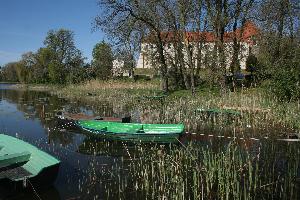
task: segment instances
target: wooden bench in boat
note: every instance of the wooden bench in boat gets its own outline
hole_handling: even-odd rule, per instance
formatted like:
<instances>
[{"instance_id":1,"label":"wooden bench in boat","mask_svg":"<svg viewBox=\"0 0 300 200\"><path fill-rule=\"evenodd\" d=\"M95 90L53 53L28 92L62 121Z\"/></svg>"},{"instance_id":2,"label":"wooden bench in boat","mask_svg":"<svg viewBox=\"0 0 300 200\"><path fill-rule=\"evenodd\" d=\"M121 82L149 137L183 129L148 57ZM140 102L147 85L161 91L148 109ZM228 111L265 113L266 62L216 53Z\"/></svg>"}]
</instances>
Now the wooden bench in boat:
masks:
<instances>
[{"instance_id":1,"label":"wooden bench in boat","mask_svg":"<svg viewBox=\"0 0 300 200\"><path fill-rule=\"evenodd\" d=\"M9 154L4 155L0 156L0 171L1 171L17 167L22 165L28 162L30 158L31 155L30 152L25 151L25 152ZM1 151L1 147L0 149Z\"/></svg>"}]
</instances>

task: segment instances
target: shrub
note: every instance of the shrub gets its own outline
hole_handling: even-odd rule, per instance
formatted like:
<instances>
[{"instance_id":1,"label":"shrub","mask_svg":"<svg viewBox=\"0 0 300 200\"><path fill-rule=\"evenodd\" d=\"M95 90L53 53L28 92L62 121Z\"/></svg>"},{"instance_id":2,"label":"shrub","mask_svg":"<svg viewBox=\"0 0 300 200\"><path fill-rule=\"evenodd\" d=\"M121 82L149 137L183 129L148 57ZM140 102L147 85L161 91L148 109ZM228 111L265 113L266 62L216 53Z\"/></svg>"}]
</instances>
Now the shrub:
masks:
<instances>
[{"instance_id":1,"label":"shrub","mask_svg":"<svg viewBox=\"0 0 300 200\"><path fill-rule=\"evenodd\" d=\"M278 71L275 71L272 77L271 84L271 91L281 100L289 101L293 100L300 99L300 92L299 88L300 76L300 70L295 68L290 68L283 65L281 69L280 70L278 65Z\"/></svg>"}]
</instances>

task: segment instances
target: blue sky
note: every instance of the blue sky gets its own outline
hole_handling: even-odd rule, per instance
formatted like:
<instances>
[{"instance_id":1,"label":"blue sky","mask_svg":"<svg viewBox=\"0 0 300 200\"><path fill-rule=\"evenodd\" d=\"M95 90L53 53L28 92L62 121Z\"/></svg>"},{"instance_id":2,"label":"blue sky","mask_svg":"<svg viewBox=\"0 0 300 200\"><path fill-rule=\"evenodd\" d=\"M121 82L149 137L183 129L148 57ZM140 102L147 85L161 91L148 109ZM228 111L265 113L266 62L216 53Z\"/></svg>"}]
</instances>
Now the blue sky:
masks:
<instances>
[{"instance_id":1,"label":"blue sky","mask_svg":"<svg viewBox=\"0 0 300 200\"><path fill-rule=\"evenodd\" d=\"M97 0L0 0L0 66L10 62L19 60L22 54L29 51L36 52L38 48L43 47L43 41L50 29L54 29L65 28L73 31L75 35L74 37L77 48L81 50L84 56L88 58L87 61L91 59L92 50L95 44L105 39L105 35L99 30L95 32L92 32L92 24L94 17L100 13L100 9L97 5Z\"/></svg>"}]
</instances>

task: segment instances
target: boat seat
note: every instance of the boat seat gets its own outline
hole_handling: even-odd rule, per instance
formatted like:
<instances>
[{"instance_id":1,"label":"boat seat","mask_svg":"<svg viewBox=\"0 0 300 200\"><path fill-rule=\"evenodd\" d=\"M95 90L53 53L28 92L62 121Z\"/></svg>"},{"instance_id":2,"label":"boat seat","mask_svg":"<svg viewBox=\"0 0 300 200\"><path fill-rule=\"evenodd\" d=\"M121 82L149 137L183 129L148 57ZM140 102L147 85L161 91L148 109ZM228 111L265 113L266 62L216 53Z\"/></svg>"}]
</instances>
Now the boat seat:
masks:
<instances>
[{"instance_id":1,"label":"boat seat","mask_svg":"<svg viewBox=\"0 0 300 200\"><path fill-rule=\"evenodd\" d=\"M97 116L93 119L95 120L102 121L105 119L103 117Z\"/></svg>"},{"instance_id":2,"label":"boat seat","mask_svg":"<svg viewBox=\"0 0 300 200\"><path fill-rule=\"evenodd\" d=\"M109 130L107 129L109 128L105 127L99 130L99 131L103 132L107 132Z\"/></svg>"},{"instance_id":3,"label":"boat seat","mask_svg":"<svg viewBox=\"0 0 300 200\"><path fill-rule=\"evenodd\" d=\"M126 129L124 129L120 131L117 132L121 133L125 133L132 134L139 133L139 131L143 131L143 128L137 127L129 127Z\"/></svg>"},{"instance_id":4,"label":"boat seat","mask_svg":"<svg viewBox=\"0 0 300 200\"><path fill-rule=\"evenodd\" d=\"M7 178L11 180L14 180L27 177L30 177L32 174L21 166L20 167L16 167L11 169L9 169L2 171L0 169L0 180L3 179Z\"/></svg>"},{"instance_id":5,"label":"boat seat","mask_svg":"<svg viewBox=\"0 0 300 200\"><path fill-rule=\"evenodd\" d=\"M25 150L25 152L10 154L0 156L0 171L20 166L28 162L30 158L31 155L30 152L26 152Z\"/></svg>"},{"instance_id":6,"label":"boat seat","mask_svg":"<svg viewBox=\"0 0 300 200\"><path fill-rule=\"evenodd\" d=\"M143 125L142 126L140 129L138 129L137 133L145 133Z\"/></svg>"}]
</instances>

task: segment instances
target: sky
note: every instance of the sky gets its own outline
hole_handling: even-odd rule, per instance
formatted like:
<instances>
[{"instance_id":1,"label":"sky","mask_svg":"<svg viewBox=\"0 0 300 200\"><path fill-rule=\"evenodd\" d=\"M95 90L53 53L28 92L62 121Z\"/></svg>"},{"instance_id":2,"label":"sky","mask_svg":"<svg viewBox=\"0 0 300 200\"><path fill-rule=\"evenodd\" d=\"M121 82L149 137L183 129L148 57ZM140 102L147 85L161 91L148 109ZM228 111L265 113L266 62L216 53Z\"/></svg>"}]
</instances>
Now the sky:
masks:
<instances>
[{"instance_id":1,"label":"sky","mask_svg":"<svg viewBox=\"0 0 300 200\"><path fill-rule=\"evenodd\" d=\"M97 0L0 0L0 66L1 66L9 62L18 61L21 57L22 54L30 51L35 52L40 48L44 46L43 42L49 30L63 28L74 31L74 38L76 47L80 50L87 59L86 61L91 61L92 51L95 44L106 38L104 34L99 30L92 32L92 22L95 17L100 14L100 9L97 5Z\"/></svg>"}]
</instances>

